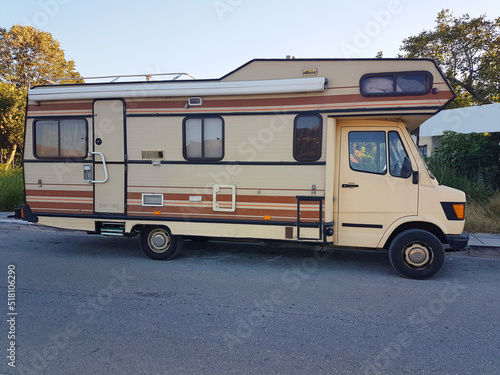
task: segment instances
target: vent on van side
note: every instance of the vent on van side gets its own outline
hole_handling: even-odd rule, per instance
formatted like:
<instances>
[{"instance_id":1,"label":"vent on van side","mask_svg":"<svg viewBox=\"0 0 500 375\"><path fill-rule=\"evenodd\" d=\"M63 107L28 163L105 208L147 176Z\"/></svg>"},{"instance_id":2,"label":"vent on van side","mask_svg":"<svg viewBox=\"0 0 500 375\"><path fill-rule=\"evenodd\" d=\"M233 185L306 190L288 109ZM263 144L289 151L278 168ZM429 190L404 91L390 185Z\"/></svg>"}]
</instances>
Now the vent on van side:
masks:
<instances>
[{"instance_id":1,"label":"vent on van side","mask_svg":"<svg viewBox=\"0 0 500 375\"><path fill-rule=\"evenodd\" d=\"M142 206L161 206L161 208L164 204L163 198L163 194L142 194Z\"/></svg>"},{"instance_id":2,"label":"vent on van side","mask_svg":"<svg viewBox=\"0 0 500 375\"><path fill-rule=\"evenodd\" d=\"M141 150L141 156L143 160L163 160L163 151L159 150Z\"/></svg>"}]
</instances>

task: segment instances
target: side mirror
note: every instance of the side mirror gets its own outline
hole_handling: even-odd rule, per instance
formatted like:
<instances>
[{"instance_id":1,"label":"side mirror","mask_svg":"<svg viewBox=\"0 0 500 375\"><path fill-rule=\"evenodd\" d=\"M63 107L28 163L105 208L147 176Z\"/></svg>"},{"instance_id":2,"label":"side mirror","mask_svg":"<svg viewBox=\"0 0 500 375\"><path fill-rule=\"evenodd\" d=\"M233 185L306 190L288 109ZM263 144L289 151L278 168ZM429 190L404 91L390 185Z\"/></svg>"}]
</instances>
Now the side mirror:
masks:
<instances>
[{"instance_id":1,"label":"side mirror","mask_svg":"<svg viewBox=\"0 0 500 375\"><path fill-rule=\"evenodd\" d=\"M413 171L412 174L413 176L412 183L418 185L419 183L419 172L417 171Z\"/></svg>"}]
</instances>

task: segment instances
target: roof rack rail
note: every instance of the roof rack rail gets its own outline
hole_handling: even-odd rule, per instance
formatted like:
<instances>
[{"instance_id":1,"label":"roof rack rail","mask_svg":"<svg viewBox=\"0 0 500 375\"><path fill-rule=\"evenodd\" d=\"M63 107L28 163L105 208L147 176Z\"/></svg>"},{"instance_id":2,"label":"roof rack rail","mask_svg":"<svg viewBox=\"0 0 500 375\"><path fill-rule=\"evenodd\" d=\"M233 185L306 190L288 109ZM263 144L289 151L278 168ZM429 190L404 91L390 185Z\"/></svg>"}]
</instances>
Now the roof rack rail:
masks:
<instances>
[{"instance_id":1,"label":"roof rack rail","mask_svg":"<svg viewBox=\"0 0 500 375\"><path fill-rule=\"evenodd\" d=\"M174 73L158 73L150 74L148 73L144 74L122 75L99 76L85 77L74 77L52 78L54 77L45 78L49 81L54 84L58 84L60 82L64 80L85 80L106 79L111 79L110 83L116 82L118 80L122 78L143 77L149 82L153 76L175 76L170 80L174 81L178 79L183 76L187 76L194 80L197 80L193 76L187 73L176 72Z\"/></svg>"}]
</instances>

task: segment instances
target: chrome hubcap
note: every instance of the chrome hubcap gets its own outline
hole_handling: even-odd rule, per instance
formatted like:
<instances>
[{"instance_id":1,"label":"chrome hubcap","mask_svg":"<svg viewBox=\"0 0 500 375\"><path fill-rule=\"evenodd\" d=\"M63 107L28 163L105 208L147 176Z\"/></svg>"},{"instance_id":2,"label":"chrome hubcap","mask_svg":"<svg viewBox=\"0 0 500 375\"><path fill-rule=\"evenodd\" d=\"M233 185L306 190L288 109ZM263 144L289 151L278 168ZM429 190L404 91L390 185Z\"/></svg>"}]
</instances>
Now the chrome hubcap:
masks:
<instances>
[{"instance_id":1,"label":"chrome hubcap","mask_svg":"<svg viewBox=\"0 0 500 375\"><path fill-rule=\"evenodd\" d=\"M406 249L404 254L406 262L412 266L419 267L423 266L428 263L431 258L430 252L428 248L419 244L413 244Z\"/></svg>"},{"instance_id":2,"label":"chrome hubcap","mask_svg":"<svg viewBox=\"0 0 500 375\"><path fill-rule=\"evenodd\" d=\"M151 248L154 252L161 253L165 252L169 247L170 245L170 238L169 233L162 229L156 229L149 234L148 242L149 242Z\"/></svg>"}]
</instances>

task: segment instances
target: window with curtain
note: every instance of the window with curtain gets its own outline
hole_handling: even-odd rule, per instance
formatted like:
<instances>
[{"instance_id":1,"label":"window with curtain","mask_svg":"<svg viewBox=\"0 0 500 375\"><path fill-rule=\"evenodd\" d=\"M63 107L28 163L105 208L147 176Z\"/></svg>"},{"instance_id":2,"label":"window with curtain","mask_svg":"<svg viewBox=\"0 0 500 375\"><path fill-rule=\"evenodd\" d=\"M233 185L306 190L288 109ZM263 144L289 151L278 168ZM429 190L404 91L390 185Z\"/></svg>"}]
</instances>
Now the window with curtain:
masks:
<instances>
[{"instance_id":1,"label":"window with curtain","mask_svg":"<svg viewBox=\"0 0 500 375\"><path fill-rule=\"evenodd\" d=\"M295 118L294 125L294 138L293 153L294 157L297 161L308 162L316 161L321 157L322 147L322 120L321 115L300 115Z\"/></svg>"},{"instance_id":2,"label":"window with curtain","mask_svg":"<svg viewBox=\"0 0 500 375\"><path fill-rule=\"evenodd\" d=\"M87 157L88 151L88 130L87 121L82 117L77 119L51 119L35 120L34 125L34 156L41 159L83 159Z\"/></svg>"},{"instance_id":3,"label":"window with curtain","mask_svg":"<svg viewBox=\"0 0 500 375\"><path fill-rule=\"evenodd\" d=\"M221 160L224 154L224 123L221 117L202 117L198 118L186 118L183 124L184 146L183 152L185 160L210 160L214 161Z\"/></svg>"}]
</instances>

